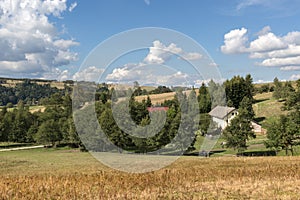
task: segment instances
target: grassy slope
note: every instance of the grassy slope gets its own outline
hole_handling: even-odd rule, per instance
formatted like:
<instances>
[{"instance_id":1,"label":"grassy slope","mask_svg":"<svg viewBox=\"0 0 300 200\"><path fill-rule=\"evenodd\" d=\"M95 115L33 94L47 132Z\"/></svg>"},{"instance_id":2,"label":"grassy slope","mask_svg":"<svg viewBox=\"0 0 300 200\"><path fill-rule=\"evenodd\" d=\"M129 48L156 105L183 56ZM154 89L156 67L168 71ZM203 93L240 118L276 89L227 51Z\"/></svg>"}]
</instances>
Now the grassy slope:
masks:
<instances>
[{"instance_id":1,"label":"grassy slope","mask_svg":"<svg viewBox=\"0 0 300 200\"><path fill-rule=\"evenodd\" d=\"M109 169L98 162L87 153L76 152L69 150L32 150L0 153L0 199L123 199L251 199L297 199L300 188L300 157L279 157L257 158L239 158L235 157L202 159L198 157L183 157L168 167L151 173L141 174L130 174Z\"/></svg>"},{"instance_id":2,"label":"grassy slope","mask_svg":"<svg viewBox=\"0 0 300 200\"><path fill-rule=\"evenodd\" d=\"M258 122L263 125L264 128L265 124L268 120L278 117L281 114L286 114L287 112L282 110L283 102L280 102L275 99L272 97L272 93L264 93L262 94L258 94L255 96L254 97L257 102L253 105L253 108L255 112L256 117Z\"/></svg>"},{"instance_id":3,"label":"grassy slope","mask_svg":"<svg viewBox=\"0 0 300 200\"><path fill-rule=\"evenodd\" d=\"M44 112L46 108L45 106L37 105L33 105L35 106L31 106L30 105L29 110L31 113L40 112L38 111ZM12 111L17 108L15 107L11 108L6 109L9 111ZM1 106L0 108L0 112L2 110Z\"/></svg>"}]
</instances>

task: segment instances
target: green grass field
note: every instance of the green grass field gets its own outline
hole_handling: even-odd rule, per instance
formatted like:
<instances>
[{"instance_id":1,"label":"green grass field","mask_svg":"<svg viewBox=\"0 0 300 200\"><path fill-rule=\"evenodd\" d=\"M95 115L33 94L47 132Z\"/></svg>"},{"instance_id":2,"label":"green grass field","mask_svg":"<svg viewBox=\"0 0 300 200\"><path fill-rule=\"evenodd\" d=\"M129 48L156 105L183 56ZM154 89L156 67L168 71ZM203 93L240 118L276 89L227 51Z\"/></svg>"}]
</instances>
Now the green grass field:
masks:
<instances>
[{"instance_id":1,"label":"green grass field","mask_svg":"<svg viewBox=\"0 0 300 200\"><path fill-rule=\"evenodd\" d=\"M89 154L69 149L38 149L10 152L0 152L0 199L295 199L299 198L300 184L300 157L263 157L255 158L233 157L201 158L197 157L182 157L171 165L158 171L142 174L132 174L113 170L101 164Z\"/></svg>"}]
</instances>

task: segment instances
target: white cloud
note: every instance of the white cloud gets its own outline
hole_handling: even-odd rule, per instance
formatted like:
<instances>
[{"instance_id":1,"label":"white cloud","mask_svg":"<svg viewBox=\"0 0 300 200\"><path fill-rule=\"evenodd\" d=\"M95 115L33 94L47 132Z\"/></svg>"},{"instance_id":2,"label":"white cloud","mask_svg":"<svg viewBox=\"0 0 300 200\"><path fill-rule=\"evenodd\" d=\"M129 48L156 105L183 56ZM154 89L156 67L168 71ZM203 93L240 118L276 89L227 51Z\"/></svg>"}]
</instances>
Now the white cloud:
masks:
<instances>
[{"instance_id":1,"label":"white cloud","mask_svg":"<svg viewBox=\"0 0 300 200\"><path fill-rule=\"evenodd\" d=\"M300 74L295 74L291 76L290 79L291 80L296 80L300 79Z\"/></svg>"},{"instance_id":2,"label":"white cloud","mask_svg":"<svg viewBox=\"0 0 300 200\"><path fill-rule=\"evenodd\" d=\"M145 65L142 63L137 64L133 63L129 63L120 68L115 68L112 73L107 75L106 79L107 81L118 82L132 82L141 78L144 73L141 67L142 67Z\"/></svg>"},{"instance_id":3,"label":"white cloud","mask_svg":"<svg viewBox=\"0 0 300 200\"><path fill-rule=\"evenodd\" d=\"M267 34L271 31L271 27L270 26L266 26L256 34L259 36L266 35Z\"/></svg>"},{"instance_id":4,"label":"white cloud","mask_svg":"<svg viewBox=\"0 0 300 200\"><path fill-rule=\"evenodd\" d=\"M254 59L259 59L261 60L256 64L260 66L271 67L280 67L284 70L285 69L293 70L291 69L298 69L292 66L300 66L300 32L294 31L295 32L290 32L283 36L278 36L271 32L271 28L269 26L265 26L257 35L258 38L250 42L247 33L247 29L236 29L231 31L225 35L224 40L224 45L220 47L223 53L232 54L239 54L244 53L249 54L249 58Z\"/></svg>"},{"instance_id":5,"label":"white cloud","mask_svg":"<svg viewBox=\"0 0 300 200\"><path fill-rule=\"evenodd\" d=\"M0 73L4 75L12 75L22 74L22 76L31 77L31 76L40 77L44 77L44 74L52 73L58 67L69 64L77 59L77 54L71 51L70 48L79 44L73 40L62 39L55 25L49 20L49 16L58 17L67 9L66 0L2 0L0 3L0 49L3 49L0 53Z\"/></svg>"},{"instance_id":6,"label":"white cloud","mask_svg":"<svg viewBox=\"0 0 300 200\"><path fill-rule=\"evenodd\" d=\"M224 36L224 44L225 45L221 46L221 51L226 54L240 53L244 53L246 51L246 47L245 46L248 41L247 33L247 29L243 28L239 29L236 29L232 30Z\"/></svg>"},{"instance_id":7,"label":"white cloud","mask_svg":"<svg viewBox=\"0 0 300 200\"><path fill-rule=\"evenodd\" d=\"M186 52L181 48L176 45L177 44L172 43L168 45L163 44L161 41L157 40L153 42L153 46L149 48L149 52L142 62L138 63L130 63L115 69L109 74L106 77L106 81L110 82L127 83L131 83L137 81L142 84L156 84L181 85L187 82L193 82L194 78L184 73L180 72L176 72L171 69L165 70L159 65L163 65L173 57L177 57L177 59L186 60L198 60L203 58L203 56L196 52Z\"/></svg>"},{"instance_id":8,"label":"white cloud","mask_svg":"<svg viewBox=\"0 0 300 200\"><path fill-rule=\"evenodd\" d=\"M53 80L64 81L70 79L71 79L71 78L70 74L68 70L63 70L63 71L58 68L54 68L52 69L50 70L52 71L48 71L44 73L43 72L43 76L38 78L49 80Z\"/></svg>"},{"instance_id":9,"label":"white cloud","mask_svg":"<svg viewBox=\"0 0 300 200\"><path fill-rule=\"evenodd\" d=\"M244 1L239 1L241 2L237 5L236 9L239 10L244 9L250 6L260 5L264 5L268 3L270 1L266 0L242 0Z\"/></svg>"},{"instance_id":10,"label":"white cloud","mask_svg":"<svg viewBox=\"0 0 300 200\"><path fill-rule=\"evenodd\" d=\"M277 17L275 18L282 17L291 16L296 14L299 13L299 9L298 9L300 4L299 0L239 0L237 6L234 8L238 15L245 11L250 11L253 15L253 11L258 12L269 17Z\"/></svg>"},{"instance_id":11,"label":"white cloud","mask_svg":"<svg viewBox=\"0 0 300 200\"><path fill-rule=\"evenodd\" d=\"M250 43L249 51L252 52L263 52L276 50L286 48L287 46L280 38L276 36L272 33L266 33L265 35L261 35L255 40Z\"/></svg>"},{"instance_id":12,"label":"white cloud","mask_svg":"<svg viewBox=\"0 0 300 200\"><path fill-rule=\"evenodd\" d=\"M97 68L96 66L91 66L89 67L84 69L78 72L73 75L72 79L78 81L86 81L97 82L100 78L105 69L101 68Z\"/></svg>"},{"instance_id":13,"label":"white cloud","mask_svg":"<svg viewBox=\"0 0 300 200\"><path fill-rule=\"evenodd\" d=\"M187 60L197 60L202 58L202 55L198 53L194 52L186 52L175 44L173 43L172 43L168 46L164 45L163 43L158 40L157 40L153 42L153 46L149 48L149 53L144 60L144 63L149 64L163 64L167 62L173 55L177 56L180 58Z\"/></svg>"},{"instance_id":14,"label":"white cloud","mask_svg":"<svg viewBox=\"0 0 300 200\"><path fill-rule=\"evenodd\" d=\"M296 56L298 57L294 57L278 58L272 58L263 60L259 65L269 67L279 67L289 65L287 66L292 65L300 65L300 56Z\"/></svg>"},{"instance_id":15,"label":"white cloud","mask_svg":"<svg viewBox=\"0 0 300 200\"><path fill-rule=\"evenodd\" d=\"M144 66L129 66L131 67L118 68L114 69L113 72L106 77L106 81L113 83L117 83L130 84L134 82L134 81L138 81L140 85L156 85L179 86L190 86L195 85L196 81L200 79L198 78L200 77L187 74L180 71L176 72L172 72L161 74L162 73L158 69L154 70L151 66L148 66L148 68Z\"/></svg>"},{"instance_id":16,"label":"white cloud","mask_svg":"<svg viewBox=\"0 0 300 200\"><path fill-rule=\"evenodd\" d=\"M177 86L177 85L184 86L195 85L193 84L195 80L192 80L192 77L187 74L180 71L174 73L169 75L157 76L155 77L156 81L156 83L160 85Z\"/></svg>"},{"instance_id":17,"label":"white cloud","mask_svg":"<svg viewBox=\"0 0 300 200\"><path fill-rule=\"evenodd\" d=\"M57 80L60 81L64 81L70 79L70 74L68 70L63 70L58 76Z\"/></svg>"},{"instance_id":18,"label":"white cloud","mask_svg":"<svg viewBox=\"0 0 300 200\"><path fill-rule=\"evenodd\" d=\"M257 84L268 83L272 81L260 80L262 79L255 81L254 80L254 84Z\"/></svg>"},{"instance_id":19,"label":"white cloud","mask_svg":"<svg viewBox=\"0 0 300 200\"><path fill-rule=\"evenodd\" d=\"M250 54L250 58L256 59L257 58L284 58L288 57L299 56L300 54L300 46L290 45L286 48L281 50L276 50L268 52L262 52L264 53L258 52L254 52Z\"/></svg>"},{"instance_id":20,"label":"white cloud","mask_svg":"<svg viewBox=\"0 0 300 200\"><path fill-rule=\"evenodd\" d=\"M169 60L173 54L180 54L182 51L182 49L177 47L174 43L172 43L168 46L166 46L159 41L157 40L153 42L153 46L149 48L149 53L144 60L145 63L150 64L162 64Z\"/></svg>"},{"instance_id":21,"label":"white cloud","mask_svg":"<svg viewBox=\"0 0 300 200\"><path fill-rule=\"evenodd\" d=\"M294 32L289 32L287 35L282 38L283 40L284 41L289 44L298 45L300 45L300 32L298 31L292 31Z\"/></svg>"},{"instance_id":22,"label":"white cloud","mask_svg":"<svg viewBox=\"0 0 300 200\"><path fill-rule=\"evenodd\" d=\"M218 67L220 65L216 64L218 63L213 62L209 63L209 66L214 67Z\"/></svg>"},{"instance_id":23,"label":"white cloud","mask_svg":"<svg viewBox=\"0 0 300 200\"><path fill-rule=\"evenodd\" d=\"M76 8L77 4L77 2L75 2L71 4L68 10L70 11L68 12L71 12Z\"/></svg>"},{"instance_id":24,"label":"white cloud","mask_svg":"<svg viewBox=\"0 0 300 200\"><path fill-rule=\"evenodd\" d=\"M300 66L284 66L286 67L281 67L280 70L283 71L300 71Z\"/></svg>"},{"instance_id":25,"label":"white cloud","mask_svg":"<svg viewBox=\"0 0 300 200\"><path fill-rule=\"evenodd\" d=\"M190 53L186 53L180 56L182 57L179 57L185 60L191 61L192 60L198 60L202 58L203 56L201 54L194 52Z\"/></svg>"}]
</instances>

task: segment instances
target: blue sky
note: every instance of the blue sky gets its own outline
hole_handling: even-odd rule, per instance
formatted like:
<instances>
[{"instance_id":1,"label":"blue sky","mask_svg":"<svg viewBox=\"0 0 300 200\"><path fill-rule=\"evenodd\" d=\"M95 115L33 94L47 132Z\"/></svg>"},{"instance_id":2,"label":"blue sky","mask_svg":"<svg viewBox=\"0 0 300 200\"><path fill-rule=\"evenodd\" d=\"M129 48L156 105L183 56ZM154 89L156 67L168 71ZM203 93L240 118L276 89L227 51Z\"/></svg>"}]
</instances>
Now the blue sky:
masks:
<instances>
[{"instance_id":1,"label":"blue sky","mask_svg":"<svg viewBox=\"0 0 300 200\"><path fill-rule=\"evenodd\" d=\"M80 65L93 48L111 36L130 29L146 27L161 27L176 30L194 39L207 51L219 68L222 77L229 78L235 75L244 75L250 73L256 82L265 81L272 81L275 76L283 80L300 79L300 32L299 13L300 2L296 0L188 0L90 0L83 1L65 0L43 1L39 0L4 0L0 5L0 25L0 48L9 50L5 53L0 53L0 76L68 79L75 78ZM160 41L166 49L170 44ZM119 65L120 73L124 69ZM143 52L145 57L148 52ZM91 68L95 73L96 68ZM174 40L175 45L180 48Z\"/></svg>"}]
</instances>

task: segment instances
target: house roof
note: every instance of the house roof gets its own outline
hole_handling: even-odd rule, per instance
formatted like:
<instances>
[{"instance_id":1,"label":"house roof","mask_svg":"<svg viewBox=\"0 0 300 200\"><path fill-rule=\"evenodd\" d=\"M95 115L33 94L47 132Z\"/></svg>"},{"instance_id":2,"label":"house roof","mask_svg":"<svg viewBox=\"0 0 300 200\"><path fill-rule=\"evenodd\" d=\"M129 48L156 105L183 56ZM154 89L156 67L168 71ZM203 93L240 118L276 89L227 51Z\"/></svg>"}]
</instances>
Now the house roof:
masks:
<instances>
[{"instance_id":1,"label":"house roof","mask_svg":"<svg viewBox=\"0 0 300 200\"><path fill-rule=\"evenodd\" d=\"M213 117L215 117L220 119L224 119L228 114L235 110L236 110L236 109L232 107L217 106L209 112L209 116L210 115Z\"/></svg>"}]
</instances>

